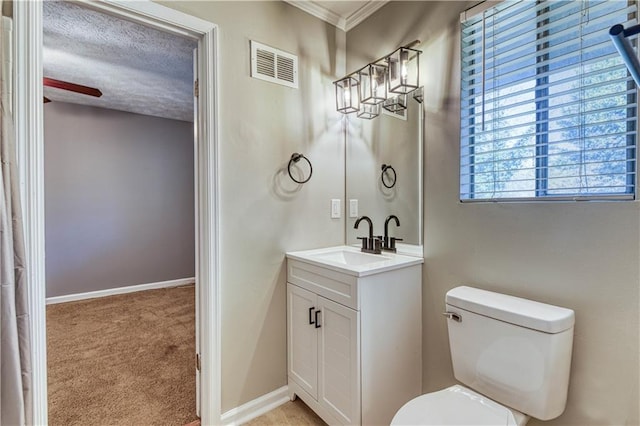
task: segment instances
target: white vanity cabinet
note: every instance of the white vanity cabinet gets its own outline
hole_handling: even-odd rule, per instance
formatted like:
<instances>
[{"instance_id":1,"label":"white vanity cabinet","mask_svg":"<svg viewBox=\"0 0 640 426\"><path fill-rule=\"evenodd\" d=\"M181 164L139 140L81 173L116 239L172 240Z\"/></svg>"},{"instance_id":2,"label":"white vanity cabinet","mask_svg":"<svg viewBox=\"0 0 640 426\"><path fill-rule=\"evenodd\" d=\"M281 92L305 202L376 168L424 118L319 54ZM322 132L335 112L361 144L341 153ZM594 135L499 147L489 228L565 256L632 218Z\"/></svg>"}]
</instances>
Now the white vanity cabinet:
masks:
<instances>
[{"instance_id":1,"label":"white vanity cabinet","mask_svg":"<svg viewBox=\"0 0 640 426\"><path fill-rule=\"evenodd\" d=\"M358 380L359 360L359 312L324 298L295 285L288 284L288 313L289 353L289 376L307 393L342 424L357 424L360 419L360 388Z\"/></svg>"},{"instance_id":2,"label":"white vanity cabinet","mask_svg":"<svg viewBox=\"0 0 640 426\"><path fill-rule=\"evenodd\" d=\"M422 360L422 344L421 283L422 259L402 256L404 263L385 267L381 264L396 254L370 258L366 268L315 257L305 258L306 253L319 253L315 251L288 253L287 317L288 367L288 383L291 397L298 396L329 424L349 425L358 424L368 425L389 424L394 414L404 403L421 394ZM361 256L352 262L363 262ZM350 252L356 249L339 248Z\"/></svg>"}]
</instances>

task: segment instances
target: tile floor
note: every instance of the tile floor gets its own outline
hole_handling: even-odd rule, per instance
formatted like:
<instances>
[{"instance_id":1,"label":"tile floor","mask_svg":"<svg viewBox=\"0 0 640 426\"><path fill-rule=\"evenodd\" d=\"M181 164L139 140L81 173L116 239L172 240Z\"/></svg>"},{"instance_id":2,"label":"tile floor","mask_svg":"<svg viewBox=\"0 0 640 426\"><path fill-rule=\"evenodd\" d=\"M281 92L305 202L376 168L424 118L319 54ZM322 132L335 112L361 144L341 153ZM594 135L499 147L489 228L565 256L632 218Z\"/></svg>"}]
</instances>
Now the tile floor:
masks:
<instances>
[{"instance_id":1,"label":"tile floor","mask_svg":"<svg viewBox=\"0 0 640 426\"><path fill-rule=\"evenodd\" d=\"M326 426L326 423L320 418L298 398L295 401L286 403L275 409L247 423L248 426L270 426L274 425L289 426Z\"/></svg>"}]
</instances>

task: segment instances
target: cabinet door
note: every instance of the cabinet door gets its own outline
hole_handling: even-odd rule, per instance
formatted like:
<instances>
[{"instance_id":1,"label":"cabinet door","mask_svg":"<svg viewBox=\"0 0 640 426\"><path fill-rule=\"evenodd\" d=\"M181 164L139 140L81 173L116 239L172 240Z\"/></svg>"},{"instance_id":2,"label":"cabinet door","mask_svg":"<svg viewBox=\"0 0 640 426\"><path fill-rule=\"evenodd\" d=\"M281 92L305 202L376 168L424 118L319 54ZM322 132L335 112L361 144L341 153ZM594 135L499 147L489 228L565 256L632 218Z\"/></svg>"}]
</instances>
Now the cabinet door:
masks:
<instances>
[{"instance_id":1,"label":"cabinet door","mask_svg":"<svg viewBox=\"0 0 640 426\"><path fill-rule=\"evenodd\" d=\"M319 366L318 401L323 406L343 424L360 424L360 389L359 312L318 296L318 305L321 312L320 316L319 341Z\"/></svg>"},{"instance_id":2,"label":"cabinet door","mask_svg":"<svg viewBox=\"0 0 640 426\"><path fill-rule=\"evenodd\" d=\"M287 328L288 350L288 376L293 380L314 398L317 399L318 370L317 372L318 350L317 331L315 327L315 313L317 306L317 295L306 290L291 284L287 284Z\"/></svg>"}]
</instances>

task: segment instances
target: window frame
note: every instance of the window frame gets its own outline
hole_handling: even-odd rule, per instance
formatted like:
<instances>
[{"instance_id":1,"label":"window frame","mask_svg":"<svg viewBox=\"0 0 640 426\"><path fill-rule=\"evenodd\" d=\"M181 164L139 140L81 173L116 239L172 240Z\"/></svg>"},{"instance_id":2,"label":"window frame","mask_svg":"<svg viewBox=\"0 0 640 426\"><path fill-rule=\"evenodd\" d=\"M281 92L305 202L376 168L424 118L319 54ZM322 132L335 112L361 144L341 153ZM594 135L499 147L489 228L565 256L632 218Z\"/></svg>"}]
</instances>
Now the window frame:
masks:
<instances>
[{"instance_id":1,"label":"window frame","mask_svg":"<svg viewBox=\"0 0 640 426\"><path fill-rule=\"evenodd\" d=\"M474 138L476 119L472 118L468 139L468 146L470 162L468 166L462 166L462 134L459 138L460 142L458 185L459 203L545 202L606 201L638 201L640 180L638 176L638 169L640 137L638 127L640 120L640 87L632 81L626 82L629 89L635 86L635 91L627 95L627 105L635 103L635 121L627 121L627 132L635 132L627 135L627 147L631 146L635 148L626 150L626 158L635 160L627 162L627 184L633 185L626 193L613 194L557 195L548 195L548 112L543 104L548 104L548 85L548 76L543 75L547 66L536 67L535 102L536 123L535 164L535 195L528 197L509 197L475 198L474 180L475 174L474 150L475 146ZM487 0L461 13L460 18L461 25L466 21L505 1L501 0L496 1ZM462 186L461 177L463 168L469 169L469 198L462 198ZM536 52L548 48L548 43L537 43L548 30L536 31ZM466 107L471 117L475 115L475 104L478 98L484 98L484 83L483 81L482 95L473 97L473 102ZM635 19L640 22L640 0L626 0L627 4L635 3ZM631 41L636 49L640 49L640 35L635 37ZM539 20L535 21L537 28L544 26L546 19ZM459 125L462 129L462 106L461 104ZM538 17L543 15L548 6L537 13ZM484 35L482 41L482 56L484 62ZM631 117L630 113L634 108L627 108L627 117ZM535 4L539 4L546 0L536 0ZM460 64L462 68L463 53L461 53ZM540 62L540 56L536 54L536 62ZM471 96L475 95L476 89L472 89ZM477 53L475 48L469 54ZM484 19L482 31L484 32ZM549 56L545 53L541 56ZM462 38L460 42L462 48Z\"/></svg>"}]
</instances>

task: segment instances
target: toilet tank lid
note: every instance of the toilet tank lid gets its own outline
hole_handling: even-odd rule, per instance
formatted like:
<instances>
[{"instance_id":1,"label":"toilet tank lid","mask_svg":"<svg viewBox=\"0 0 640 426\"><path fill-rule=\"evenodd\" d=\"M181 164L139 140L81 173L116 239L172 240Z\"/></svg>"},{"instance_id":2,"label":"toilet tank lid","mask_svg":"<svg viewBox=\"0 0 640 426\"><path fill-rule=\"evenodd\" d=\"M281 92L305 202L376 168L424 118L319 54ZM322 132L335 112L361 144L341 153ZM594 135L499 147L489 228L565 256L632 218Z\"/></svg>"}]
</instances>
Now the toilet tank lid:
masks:
<instances>
[{"instance_id":1,"label":"toilet tank lid","mask_svg":"<svg viewBox=\"0 0 640 426\"><path fill-rule=\"evenodd\" d=\"M446 303L453 306L501 321L547 333L558 333L573 327L575 320L575 316L573 310L534 301L466 286L461 286L452 289L446 293Z\"/></svg>"}]
</instances>

